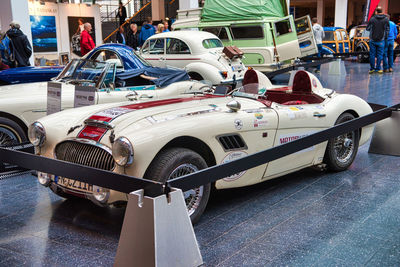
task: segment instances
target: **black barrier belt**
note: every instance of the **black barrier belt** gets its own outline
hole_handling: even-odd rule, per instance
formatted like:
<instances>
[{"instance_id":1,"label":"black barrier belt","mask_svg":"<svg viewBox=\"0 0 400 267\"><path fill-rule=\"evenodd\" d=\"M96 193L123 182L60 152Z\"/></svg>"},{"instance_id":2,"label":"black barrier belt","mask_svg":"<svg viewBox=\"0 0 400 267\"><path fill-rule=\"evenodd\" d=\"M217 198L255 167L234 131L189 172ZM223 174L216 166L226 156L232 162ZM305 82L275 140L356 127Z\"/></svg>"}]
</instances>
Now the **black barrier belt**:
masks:
<instances>
[{"instance_id":1,"label":"black barrier belt","mask_svg":"<svg viewBox=\"0 0 400 267\"><path fill-rule=\"evenodd\" d=\"M64 161L43 157L24 152L3 148L0 147L0 162L4 162L17 165L27 169L35 170L51 174L55 174L60 176L87 183L92 184L122 192L129 193L141 189L145 190L146 195L151 196L156 196L161 195L164 191L164 185L159 182L119 174L112 172Z\"/></svg>"},{"instance_id":2,"label":"black barrier belt","mask_svg":"<svg viewBox=\"0 0 400 267\"><path fill-rule=\"evenodd\" d=\"M299 139L270 149L261 151L244 157L230 162L218 165L187 175L176 178L168 181L167 184L170 187L174 187L182 189L184 191L203 185L207 184L232 175L286 156L341 135L350 132L391 116L393 110L400 108L400 104L399 104L383 109L353 120L346 122Z\"/></svg>"},{"instance_id":3,"label":"black barrier belt","mask_svg":"<svg viewBox=\"0 0 400 267\"><path fill-rule=\"evenodd\" d=\"M304 62L298 63L288 67L283 67L279 69L272 71L267 72L263 72L263 74L267 76L268 78L272 78L277 75L285 73L290 71L295 70L301 67L305 68L317 66L323 64L328 63L335 59L336 58L330 57L332 58L318 58L312 59L316 61L314 62Z\"/></svg>"}]
</instances>

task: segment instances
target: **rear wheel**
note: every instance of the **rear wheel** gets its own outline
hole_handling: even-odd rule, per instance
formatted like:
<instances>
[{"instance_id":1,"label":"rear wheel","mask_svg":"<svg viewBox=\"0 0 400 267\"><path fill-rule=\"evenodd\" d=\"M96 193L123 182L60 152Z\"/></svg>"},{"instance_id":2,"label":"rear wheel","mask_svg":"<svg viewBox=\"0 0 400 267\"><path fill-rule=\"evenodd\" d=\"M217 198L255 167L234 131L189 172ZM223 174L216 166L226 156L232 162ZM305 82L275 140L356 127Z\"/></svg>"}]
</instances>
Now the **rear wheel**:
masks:
<instances>
[{"instance_id":1,"label":"rear wheel","mask_svg":"<svg viewBox=\"0 0 400 267\"><path fill-rule=\"evenodd\" d=\"M369 55L367 54L358 54L357 57L357 61L360 63L365 63L369 62ZM368 49L363 46L361 46L356 49L357 52L368 52Z\"/></svg>"},{"instance_id":2,"label":"rear wheel","mask_svg":"<svg viewBox=\"0 0 400 267\"><path fill-rule=\"evenodd\" d=\"M153 161L146 172L145 178L146 178L162 182L195 172L208 167L207 164L203 158L197 153L191 150L184 148L172 148L161 152ZM183 192L188 212L192 223L195 224L200 218L206 207L210 193L211 185L209 184Z\"/></svg>"},{"instance_id":3,"label":"rear wheel","mask_svg":"<svg viewBox=\"0 0 400 267\"><path fill-rule=\"evenodd\" d=\"M348 168L353 162L358 150L359 140L359 130L353 131L331 139L328 142L324 158L324 162L327 164L329 169L335 171L342 171ZM355 118L355 116L350 113L342 113L338 118L335 123L335 125L340 124Z\"/></svg>"}]
</instances>

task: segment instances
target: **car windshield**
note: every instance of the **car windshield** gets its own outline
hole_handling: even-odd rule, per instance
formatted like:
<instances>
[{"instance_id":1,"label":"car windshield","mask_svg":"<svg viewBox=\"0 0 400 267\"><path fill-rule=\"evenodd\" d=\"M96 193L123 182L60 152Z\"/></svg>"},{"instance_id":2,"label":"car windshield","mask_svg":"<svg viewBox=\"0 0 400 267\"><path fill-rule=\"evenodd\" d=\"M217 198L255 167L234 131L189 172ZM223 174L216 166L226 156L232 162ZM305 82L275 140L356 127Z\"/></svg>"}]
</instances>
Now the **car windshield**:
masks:
<instances>
[{"instance_id":1,"label":"car windshield","mask_svg":"<svg viewBox=\"0 0 400 267\"><path fill-rule=\"evenodd\" d=\"M334 32L332 31L325 31L325 38L324 36L323 41L332 41L336 40L334 38Z\"/></svg>"},{"instance_id":2,"label":"car windshield","mask_svg":"<svg viewBox=\"0 0 400 267\"><path fill-rule=\"evenodd\" d=\"M77 84L88 86L94 86L99 87L100 81L104 79L108 75L107 71L109 70L109 66L116 65L108 63L85 59L74 59L66 66L56 79L56 80L68 83Z\"/></svg>"},{"instance_id":3,"label":"car windshield","mask_svg":"<svg viewBox=\"0 0 400 267\"><path fill-rule=\"evenodd\" d=\"M223 46L222 42L218 39L207 39L203 40L202 44L204 48L208 49L215 48L223 47Z\"/></svg>"},{"instance_id":4,"label":"car windshield","mask_svg":"<svg viewBox=\"0 0 400 267\"><path fill-rule=\"evenodd\" d=\"M258 83L250 83L252 84L247 84L240 87L235 90L232 94L233 96L238 97L244 97L254 99L258 99L258 96L263 95L265 94L266 90L263 86Z\"/></svg>"}]
</instances>

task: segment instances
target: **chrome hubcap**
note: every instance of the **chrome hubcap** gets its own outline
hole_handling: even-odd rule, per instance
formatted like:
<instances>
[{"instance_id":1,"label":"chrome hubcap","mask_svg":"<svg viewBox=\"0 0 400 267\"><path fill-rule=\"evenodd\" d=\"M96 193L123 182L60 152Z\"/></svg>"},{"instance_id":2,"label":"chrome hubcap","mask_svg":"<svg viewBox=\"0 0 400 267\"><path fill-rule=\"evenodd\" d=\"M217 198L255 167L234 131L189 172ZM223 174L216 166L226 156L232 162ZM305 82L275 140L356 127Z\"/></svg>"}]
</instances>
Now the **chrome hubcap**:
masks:
<instances>
[{"instance_id":1,"label":"chrome hubcap","mask_svg":"<svg viewBox=\"0 0 400 267\"><path fill-rule=\"evenodd\" d=\"M346 163L351 158L354 151L354 141L355 136L354 132L352 132L336 137L334 140L334 148L337 160L342 163Z\"/></svg>"},{"instance_id":2,"label":"chrome hubcap","mask_svg":"<svg viewBox=\"0 0 400 267\"><path fill-rule=\"evenodd\" d=\"M200 187L183 192L189 215L190 216L194 213L199 206L202 198L203 196L203 192L204 188L205 187L201 186ZM183 164L175 168L167 180L172 179L185 175L195 172L199 170L195 165L191 164Z\"/></svg>"},{"instance_id":3,"label":"chrome hubcap","mask_svg":"<svg viewBox=\"0 0 400 267\"><path fill-rule=\"evenodd\" d=\"M18 136L12 131L11 130L6 128L0 127L0 146L12 145L20 143Z\"/></svg>"}]
</instances>

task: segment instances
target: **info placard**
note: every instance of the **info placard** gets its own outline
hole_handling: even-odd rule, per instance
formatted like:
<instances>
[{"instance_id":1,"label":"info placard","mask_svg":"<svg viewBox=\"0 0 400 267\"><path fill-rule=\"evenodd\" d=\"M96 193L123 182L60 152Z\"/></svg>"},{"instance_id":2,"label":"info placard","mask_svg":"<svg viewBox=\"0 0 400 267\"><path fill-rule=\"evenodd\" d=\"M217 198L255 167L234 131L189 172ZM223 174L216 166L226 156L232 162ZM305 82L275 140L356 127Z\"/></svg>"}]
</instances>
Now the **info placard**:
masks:
<instances>
[{"instance_id":1,"label":"info placard","mask_svg":"<svg viewBox=\"0 0 400 267\"><path fill-rule=\"evenodd\" d=\"M48 115L61 111L61 93L62 85L61 83L53 82L48 82L47 87L47 115Z\"/></svg>"},{"instance_id":2,"label":"info placard","mask_svg":"<svg viewBox=\"0 0 400 267\"><path fill-rule=\"evenodd\" d=\"M76 85L75 87L74 104L74 108L92 105L96 104L95 103L95 99L96 89L95 87L87 86L82 86Z\"/></svg>"}]
</instances>

